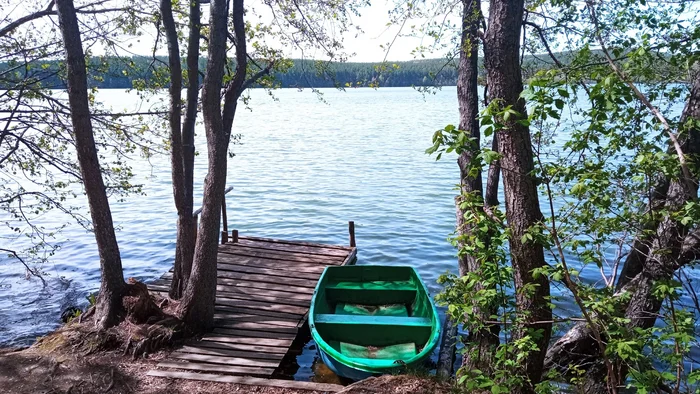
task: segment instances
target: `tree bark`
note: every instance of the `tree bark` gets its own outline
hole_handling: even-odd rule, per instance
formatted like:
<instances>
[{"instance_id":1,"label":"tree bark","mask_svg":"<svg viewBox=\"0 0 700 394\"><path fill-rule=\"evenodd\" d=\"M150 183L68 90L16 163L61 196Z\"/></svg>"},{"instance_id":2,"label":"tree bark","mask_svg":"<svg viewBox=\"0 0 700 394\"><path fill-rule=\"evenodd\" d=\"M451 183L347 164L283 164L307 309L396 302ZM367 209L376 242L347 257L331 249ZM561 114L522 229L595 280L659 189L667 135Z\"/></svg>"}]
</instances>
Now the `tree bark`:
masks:
<instances>
[{"instance_id":1,"label":"tree bark","mask_svg":"<svg viewBox=\"0 0 700 394\"><path fill-rule=\"evenodd\" d=\"M468 149L462 152L458 158L458 165L460 169L460 186L462 195L472 195L483 200L483 190L482 173L480 169L474 173L471 171L474 159L479 152L480 146L480 134L478 85L477 81L478 73L478 50L479 44L478 29L481 18L481 7L480 0L463 0L462 29L460 48L460 59L458 69L457 92L460 116L459 129L468 132L473 141ZM492 325L467 327L469 332L467 339L469 351L463 354L462 366L468 369L478 369L486 373L491 370L493 349L499 344L498 331L498 326ZM481 264L476 256L465 254L459 254L459 276L480 272ZM461 208L462 196L456 199L457 232L462 236L467 236L474 230L463 221L469 212ZM490 310L485 310L478 312L484 322L496 311ZM489 243L489 239L481 241ZM480 290L479 285L475 290Z\"/></svg>"},{"instance_id":2,"label":"tree bark","mask_svg":"<svg viewBox=\"0 0 700 394\"><path fill-rule=\"evenodd\" d=\"M500 160L494 160L489 166L487 178L485 197L485 204L488 206L499 206L498 195L498 191L501 167L500 169ZM498 135L494 133L493 137L491 150L498 153Z\"/></svg>"},{"instance_id":3,"label":"tree bark","mask_svg":"<svg viewBox=\"0 0 700 394\"><path fill-rule=\"evenodd\" d=\"M233 0L233 8L232 12L237 64L234 78L225 90L225 98L223 114L221 110L221 91L226 58L227 20L227 0L211 0L209 45L207 71L204 81L202 96L203 116L207 140L208 158L208 173L205 179L204 189L203 206L190 279L183 296L178 312L185 323L195 331L205 331L213 327L214 305L216 292L217 256L222 198L225 189L228 148L233 120L238 100L245 81L247 63L243 0Z\"/></svg>"},{"instance_id":4,"label":"tree bark","mask_svg":"<svg viewBox=\"0 0 700 394\"><path fill-rule=\"evenodd\" d=\"M185 232L183 226L186 220L185 203L186 186L184 176L183 146L181 130L182 72L179 45L177 30L173 16L171 0L161 0L160 9L168 50L170 84L168 90L170 103L168 117L170 132L171 164L171 176L173 188L174 201L178 214L175 261L173 277L169 294L173 298L179 298L186 283L188 275L183 266L182 243Z\"/></svg>"},{"instance_id":5,"label":"tree bark","mask_svg":"<svg viewBox=\"0 0 700 394\"><path fill-rule=\"evenodd\" d=\"M100 260L101 274L101 284L96 306L95 319L97 325L105 329L118 323L123 309L121 300L126 286L124 281L119 249L116 238L109 204L98 158L90 115L85 59L75 7L72 0L56 0L56 6L66 54L67 81L69 102L77 155L83 182L88 201Z\"/></svg>"},{"instance_id":6,"label":"tree bark","mask_svg":"<svg viewBox=\"0 0 700 394\"><path fill-rule=\"evenodd\" d=\"M182 281L183 285L180 292L180 297L189 280L194 254L196 239L196 222L193 216L194 204L193 194L195 145L194 141L199 91L199 61L201 18L201 13L198 0L191 0L190 11L187 63L187 76L186 109L184 122L182 128L183 158L185 194L183 209L183 213L178 222L178 232L181 233L178 244L181 250L177 252L176 257L181 259Z\"/></svg>"},{"instance_id":7,"label":"tree bark","mask_svg":"<svg viewBox=\"0 0 700 394\"><path fill-rule=\"evenodd\" d=\"M529 128L516 121L527 116L524 100L519 97L523 89L521 70L519 66L519 52L524 4L524 0L492 0L490 4L488 29L485 35L485 64L490 101L496 101L501 109L510 106L520 115L511 117L509 121L503 120L504 128L498 131L498 140L504 189L507 221L511 232L510 240L510 251L515 283L517 309L524 322L515 331L514 340L530 335L538 347L523 360L522 368L529 378L531 385L522 387L521 392L531 392L541 377L544 358L551 334L551 322L552 314L549 305L550 289L548 279L543 275L534 278L533 270L545 266L543 246L535 241L523 242L523 236L544 220L540 210L536 180L533 174L534 164Z\"/></svg>"}]
</instances>

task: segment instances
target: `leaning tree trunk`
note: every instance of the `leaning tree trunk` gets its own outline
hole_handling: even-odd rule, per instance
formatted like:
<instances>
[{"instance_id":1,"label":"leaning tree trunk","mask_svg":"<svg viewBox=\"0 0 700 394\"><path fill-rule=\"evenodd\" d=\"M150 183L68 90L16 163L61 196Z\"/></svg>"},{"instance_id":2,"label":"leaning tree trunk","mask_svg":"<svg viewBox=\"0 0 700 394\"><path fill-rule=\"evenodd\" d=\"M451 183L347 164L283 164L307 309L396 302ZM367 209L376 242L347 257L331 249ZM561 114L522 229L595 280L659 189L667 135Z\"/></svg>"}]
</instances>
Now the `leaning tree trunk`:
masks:
<instances>
[{"instance_id":1,"label":"leaning tree trunk","mask_svg":"<svg viewBox=\"0 0 700 394\"><path fill-rule=\"evenodd\" d=\"M460 59L458 69L457 92L460 117L459 129L467 131L472 139L470 148L461 153L458 160L460 171L461 196L470 195L483 200L483 194L482 173L480 168L476 171L472 171L473 161L479 152L480 146L479 110L478 105L478 46L479 42L478 29L481 18L481 7L480 0L463 0L462 31L460 46ZM499 344L498 331L498 326L492 325L467 326L469 333L465 347L470 350L464 353L462 363L463 367L470 370L478 369L486 373L491 370L493 350ZM480 272L481 264L477 257L467 254L459 254L459 276ZM457 232L463 237L469 237L472 230L469 225L465 224L465 216L471 212L461 207L462 198L458 197L456 201L457 215ZM487 321L497 311L493 310L477 311L483 321ZM481 241L488 245L490 240L486 239ZM476 291L482 289L477 285Z\"/></svg>"},{"instance_id":2,"label":"leaning tree trunk","mask_svg":"<svg viewBox=\"0 0 700 394\"><path fill-rule=\"evenodd\" d=\"M545 266L543 246L536 242L523 242L523 236L544 220L540 210L538 196L529 128L516 121L527 117L524 100L519 97L523 88L519 57L524 0L492 0L490 4L488 29L485 35L485 64L490 101L498 104L499 108L512 107L520 115L511 117L509 121L501 120L505 127L497 132L504 189L507 221L510 229L510 251L515 282L517 310L524 321L517 327L513 340L519 339L537 332L533 337L538 349L531 352L520 364L533 386L540 381L544 358L551 334L551 325L552 314L549 305L550 289L548 279L543 275L533 277L533 270ZM532 386L521 387L521 392L532 392Z\"/></svg>"},{"instance_id":3,"label":"leaning tree trunk","mask_svg":"<svg viewBox=\"0 0 700 394\"><path fill-rule=\"evenodd\" d=\"M671 214L664 217L658 225L654 240L649 248L648 255L640 273L622 289L632 294L624 315L630 321L627 325L631 333L636 329L648 329L654 326L664 300L654 296L654 285L659 282L671 280L675 272L686 263L681 260L684 242L690 228ZM682 151L686 157L697 158L700 153L700 130L696 124L700 118L700 75L695 78L690 97L681 118L681 125L692 124L689 128L678 133L682 139ZM693 173L691 179L686 178L679 167L678 175L670 182L664 207L665 211L672 213L679 212L689 202L697 199L698 191L698 172ZM604 379L589 373L584 385L590 393L606 393L598 382ZM618 361L615 370L619 374L614 381L624 382L628 369L625 363Z\"/></svg>"},{"instance_id":4,"label":"leaning tree trunk","mask_svg":"<svg viewBox=\"0 0 700 394\"><path fill-rule=\"evenodd\" d=\"M202 104L208 151L208 173L205 179L204 189L203 206L190 279L183 296L178 312L185 323L195 331L205 331L213 327L214 305L216 290L217 266L217 254L222 198L225 188L228 147L237 101L240 96L245 80L247 63L243 0L233 0L232 16L236 46L236 73L230 84L226 86L223 115L221 109L221 92L226 62L227 16L227 0L213 0L211 6L208 60L202 95Z\"/></svg>"},{"instance_id":5,"label":"leaning tree trunk","mask_svg":"<svg viewBox=\"0 0 700 394\"><path fill-rule=\"evenodd\" d=\"M102 329L118 324L123 307L121 302L125 286L119 249L116 238L108 199L103 180L97 153L90 116L85 59L75 8L72 0L56 0L56 6L66 54L66 60L68 95L78 160L80 166L83 184L87 195L100 260L101 274L101 284L96 306L95 321Z\"/></svg>"},{"instance_id":6,"label":"leaning tree trunk","mask_svg":"<svg viewBox=\"0 0 700 394\"><path fill-rule=\"evenodd\" d=\"M667 215L655 223L656 229L653 235L635 240L632 251L626 260L616 287L617 295L626 292L633 294L625 309L625 317L630 319L629 328L649 328L655 324L663 301L652 296L652 286L658 281L671 279L676 270L697 258L697 254L688 251L685 247L688 243L687 234L688 228ZM566 376L571 366L586 369L586 378L582 384L585 392L600 393L607 393L607 370L603 365L597 346L591 346L592 330L583 323L578 323L551 347L547 355L546 368L556 369ZM697 172L691 180L684 179L679 168L679 178L674 180L667 179L661 180L650 197L653 207L675 212L687 202L697 197ZM681 118L681 125L700 120L700 75L696 75L689 98ZM698 157L700 153L700 131L696 126L679 133L682 142L681 146L686 157ZM618 364L615 368L619 375L614 379L619 382L624 381L627 370L624 365Z\"/></svg>"},{"instance_id":7,"label":"leaning tree trunk","mask_svg":"<svg viewBox=\"0 0 700 394\"><path fill-rule=\"evenodd\" d=\"M188 282L191 271L196 239L196 222L192 214L194 209L193 192L194 152L194 131L197 114L197 110L199 87L199 58L200 16L199 1L192 0L190 4L188 45L187 54L187 99L185 117L181 130L181 136L179 122L176 127L178 131L177 141L171 137L171 145L178 144L177 152L174 147L172 153L172 165L173 187L178 214L176 248L173 278L169 295L176 299L181 297ZM168 7L170 14L166 23L166 12L162 12L168 42L171 67L171 80L177 80L180 86L176 92L171 84L171 112L174 101L179 109L181 94L181 77L179 49L177 47L177 34L174 22L169 22L172 18L172 9L170 0L161 0L161 8ZM173 59L177 59L177 67L172 67ZM171 48L170 40L174 40L175 45ZM171 132L174 125L171 118ZM176 120L180 122L180 113Z\"/></svg>"}]
</instances>

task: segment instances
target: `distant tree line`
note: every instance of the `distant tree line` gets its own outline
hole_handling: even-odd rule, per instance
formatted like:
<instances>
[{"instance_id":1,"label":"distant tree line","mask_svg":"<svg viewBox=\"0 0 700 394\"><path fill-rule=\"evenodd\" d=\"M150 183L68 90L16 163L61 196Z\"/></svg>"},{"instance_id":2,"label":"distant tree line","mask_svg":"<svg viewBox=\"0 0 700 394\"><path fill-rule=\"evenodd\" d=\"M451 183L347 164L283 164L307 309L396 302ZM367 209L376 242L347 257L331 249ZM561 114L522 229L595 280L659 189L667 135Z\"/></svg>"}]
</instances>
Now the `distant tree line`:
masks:
<instances>
[{"instance_id":1,"label":"distant tree line","mask_svg":"<svg viewBox=\"0 0 700 394\"><path fill-rule=\"evenodd\" d=\"M426 59L397 62L371 63L349 62L327 62L293 59L286 71L273 72L273 82L277 87L288 88L359 87L373 86L394 87L419 86L455 86L457 81L457 64L455 59ZM127 89L145 87L168 87L168 61L166 57L132 56L134 57L92 57L87 61L88 73L88 83L90 87ZM44 88L65 89L65 67L62 60L51 60L43 59L30 65L31 72L27 74L24 68L13 73L17 65L11 61L0 63L0 87L9 88L15 85L18 80L34 80ZM528 56L523 62L524 70L528 70L527 74L551 66L546 62ZM200 84L206 67L206 58L199 58ZM480 67L480 80L482 80L483 67ZM235 64L230 64L231 68L235 68ZM183 64L183 70L187 69Z\"/></svg>"},{"instance_id":2,"label":"distant tree line","mask_svg":"<svg viewBox=\"0 0 700 394\"><path fill-rule=\"evenodd\" d=\"M360 87L456 86L457 82L457 59L438 58L396 62L371 63L353 62L327 62L310 60L292 59L285 71L272 72L274 87L289 88ZM91 57L87 63L89 86L99 88L116 88L121 89L151 87L167 87L169 83L168 61L167 57L132 56L134 57ZM24 68L16 73L11 72L16 65L11 62L0 63L0 87L9 88L15 85L18 80L34 79L45 88L65 89L65 68L61 60L43 60L36 62L31 68L33 72L26 76ZM553 68L554 64L546 58L533 55L523 57L522 64L523 78L527 80L538 71ZM206 65L206 58L199 58L200 84ZM483 64L480 58L478 69L480 85L485 79ZM558 54L563 61L567 62L571 60L567 54ZM660 64L660 69L668 68L666 64ZM235 70L235 63L231 62L230 68ZM188 68L183 63L183 71Z\"/></svg>"}]
</instances>

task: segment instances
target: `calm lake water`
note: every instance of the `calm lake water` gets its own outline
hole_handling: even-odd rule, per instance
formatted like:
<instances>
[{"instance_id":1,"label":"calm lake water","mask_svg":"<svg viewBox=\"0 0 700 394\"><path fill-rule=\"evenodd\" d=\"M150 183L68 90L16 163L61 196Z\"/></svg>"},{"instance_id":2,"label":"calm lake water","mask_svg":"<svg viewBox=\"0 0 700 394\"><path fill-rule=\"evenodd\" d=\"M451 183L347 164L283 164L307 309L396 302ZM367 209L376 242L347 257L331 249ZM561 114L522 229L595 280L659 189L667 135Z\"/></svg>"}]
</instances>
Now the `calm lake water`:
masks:
<instances>
[{"instance_id":1,"label":"calm lake water","mask_svg":"<svg viewBox=\"0 0 700 394\"><path fill-rule=\"evenodd\" d=\"M344 92L323 89L324 104L313 92L287 89L274 92L275 101L262 90L252 91L251 111L240 107L234 123L234 133L241 133L241 144L232 146L235 157L229 160L227 184L235 188L227 197L229 228L239 229L242 235L305 240L336 244L348 244L347 221L355 220L359 264L383 264L410 265L417 268L433 294L440 291L436 281L439 275L456 269L455 251L446 239L454 228L454 188L458 180L458 170L453 156L437 161L424 153L435 130L458 121L456 87L446 87L436 94L424 95L410 88L355 89ZM77 225L63 231L61 249L44 268L49 275L46 288L36 279L26 280L19 265L0 260L0 345L29 345L35 338L59 326L59 313L68 306L85 304L85 296L99 288L99 264L93 236ZM130 198L125 202L111 202L126 277L135 277L145 281L155 279L170 268L173 262L176 216L172 198L168 157L156 157L146 161L135 156L133 167L138 176L134 183L143 183L146 195ZM139 99L126 91L111 90L99 92L99 99L107 106L133 108ZM207 162L202 125L197 141L201 155L196 160L196 189L200 191ZM308 376L316 350L310 349L300 356L298 377ZM47 217L47 224L64 222L66 218ZM564 299L561 306L573 305Z\"/></svg>"}]
</instances>

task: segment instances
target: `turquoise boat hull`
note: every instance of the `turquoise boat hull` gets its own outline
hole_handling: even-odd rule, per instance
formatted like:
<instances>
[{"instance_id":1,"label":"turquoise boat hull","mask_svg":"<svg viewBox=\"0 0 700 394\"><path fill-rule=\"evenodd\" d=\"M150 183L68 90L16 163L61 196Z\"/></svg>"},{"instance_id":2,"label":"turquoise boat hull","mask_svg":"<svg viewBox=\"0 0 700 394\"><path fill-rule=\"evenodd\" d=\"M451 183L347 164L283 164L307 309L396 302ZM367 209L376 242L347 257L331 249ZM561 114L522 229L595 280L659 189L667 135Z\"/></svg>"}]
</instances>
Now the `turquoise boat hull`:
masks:
<instances>
[{"instance_id":1,"label":"turquoise boat hull","mask_svg":"<svg viewBox=\"0 0 700 394\"><path fill-rule=\"evenodd\" d=\"M339 376L354 380L360 380L374 375L399 372L407 367L415 368L423 365L430 356L439 339L440 325L437 311L424 284L415 270L411 267L377 266L345 266L326 268L314 292L309 317L309 326L323 363Z\"/></svg>"}]
</instances>

